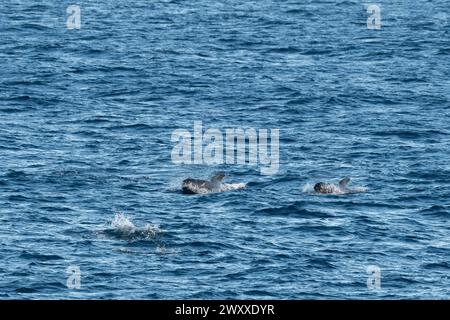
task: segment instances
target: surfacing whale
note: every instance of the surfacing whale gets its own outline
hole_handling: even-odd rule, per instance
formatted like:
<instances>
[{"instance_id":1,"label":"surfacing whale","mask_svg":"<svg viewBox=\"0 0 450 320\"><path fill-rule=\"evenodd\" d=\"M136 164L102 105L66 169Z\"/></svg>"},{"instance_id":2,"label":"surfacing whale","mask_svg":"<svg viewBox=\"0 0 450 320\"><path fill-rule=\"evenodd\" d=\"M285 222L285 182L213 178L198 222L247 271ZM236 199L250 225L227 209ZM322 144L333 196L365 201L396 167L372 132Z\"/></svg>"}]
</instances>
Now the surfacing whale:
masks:
<instances>
[{"instance_id":1,"label":"surfacing whale","mask_svg":"<svg viewBox=\"0 0 450 320\"><path fill-rule=\"evenodd\" d=\"M362 192L366 191L365 188L356 188L352 189L348 188L348 185L350 181L350 177L345 177L345 178L341 180L338 184L338 185L330 183L323 182L315 183L314 188L315 192L323 194L342 194L351 193Z\"/></svg>"},{"instance_id":2,"label":"surfacing whale","mask_svg":"<svg viewBox=\"0 0 450 320\"><path fill-rule=\"evenodd\" d=\"M246 187L246 185L242 183L238 184L226 184L222 182L225 176L224 172L218 172L209 180L192 179L192 178L185 179L182 183L182 189L183 193L188 194L202 194L214 192L224 192L222 191L241 189Z\"/></svg>"}]
</instances>

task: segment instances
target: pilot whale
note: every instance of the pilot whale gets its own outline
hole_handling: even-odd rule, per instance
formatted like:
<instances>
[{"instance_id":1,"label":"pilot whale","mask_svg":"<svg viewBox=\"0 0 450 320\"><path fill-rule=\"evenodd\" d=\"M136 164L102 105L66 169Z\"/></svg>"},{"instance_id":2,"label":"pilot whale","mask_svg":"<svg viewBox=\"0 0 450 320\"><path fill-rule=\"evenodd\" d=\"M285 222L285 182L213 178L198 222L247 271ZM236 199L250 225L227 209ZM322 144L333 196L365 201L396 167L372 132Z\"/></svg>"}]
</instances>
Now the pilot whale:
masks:
<instances>
[{"instance_id":1,"label":"pilot whale","mask_svg":"<svg viewBox=\"0 0 450 320\"><path fill-rule=\"evenodd\" d=\"M315 183L314 188L315 192L325 194L341 194L355 192L360 192L363 190L356 189L352 190L347 187L348 183L350 182L350 178L349 177L345 177L345 178L341 180L338 184L338 185L330 183L323 182Z\"/></svg>"},{"instance_id":2,"label":"pilot whale","mask_svg":"<svg viewBox=\"0 0 450 320\"><path fill-rule=\"evenodd\" d=\"M246 187L246 185L242 183L238 184L224 184L223 181L225 174L224 172L219 172L213 176L212 176L210 180L206 180L194 179L190 178L183 180L182 185L182 189L183 193L188 194L201 194L215 192L220 192L224 191L231 190L241 189Z\"/></svg>"}]
</instances>

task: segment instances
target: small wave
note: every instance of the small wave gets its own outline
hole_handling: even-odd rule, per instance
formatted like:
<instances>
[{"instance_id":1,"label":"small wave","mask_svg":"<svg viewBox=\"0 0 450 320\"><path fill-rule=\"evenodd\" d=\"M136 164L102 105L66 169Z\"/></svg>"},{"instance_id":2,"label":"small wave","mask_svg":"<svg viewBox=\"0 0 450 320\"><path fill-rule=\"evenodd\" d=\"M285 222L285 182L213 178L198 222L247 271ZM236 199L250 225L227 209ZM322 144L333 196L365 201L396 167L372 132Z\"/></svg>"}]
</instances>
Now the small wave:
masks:
<instances>
[{"instance_id":1,"label":"small wave","mask_svg":"<svg viewBox=\"0 0 450 320\"><path fill-rule=\"evenodd\" d=\"M298 200L297 202L286 204L279 206L272 206L260 209L255 212L258 215L264 214L273 215L283 215L281 216L293 215L298 218L302 217L303 218L322 218L333 217L329 213L322 211L315 211L305 208L305 203Z\"/></svg>"},{"instance_id":2,"label":"small wave","mask_svg":"<svg viewBox=\"0 0 450 320\"><path fill-rule=\"evenodd\" d=\"M38 292L38 290L31 288L25 287L21 287L14 290L16 291L14 292L22 294L30 293L34 293Z\"/></svg>"},{"instance_id":3,"label":"small wave","mask_svg":"<svg viewBox=\"0 0 450 320\"><path fill-rule=\"evenodd\" d=\"M19 180L19 179L23 181L29 175L25 172L20 170L16 170L10 169L5 175L6 178L11 179L15 179Z\"/></svg>"},{"instance_id":4,"label":"small wave","mask_svg":"<svg viewBox=\"0 0 450 320\"><path fill-rule=\"evenodd\" d=\"M432 262L424 264L423 263L423 268L428 269L441 269L446 270L450 269L450 263L446 261L441 261L439 262Z\"/></svg>"},{"instance_id":5,"label":"small wave","mask_svg":"<svg viewBox=\"0 0 450 320\"><path fill-rule=\"evenodd\" d=\"M449 215L450 213L450 208L447 206L438 205L434 205L432 206L424 209L419 212L425 215L439 217L445 217Z\"/></svg>"},{"instance_id":6,"label":"small wave","mask_svg":"<svg viewBox=\"0 0 450 320\"><path fill-rule=\"evenodd\" d=\"M37 261L46 261L57 260L61 260L64 258L60 256L52 254L45 254L34 252L23 251L20 255L20 258L22 258L26 260Z\"/></svg>"},{"instance_id":7,"label":"small wave","mask_svg":"<svg viewBox=\"0 0 450 320\"><path fill-rule=\"evenodd\" d=\"M138 227L127 217L121 213L117 213L114 217L110 223L105 233L109 235L117 238L131 241L148 240L154 239L159 234L163 233L163 230L157 225L147 224L143 227Z\"/></svg>"},{"instance_id":8,"label":"small wave","mask_svg":"<svg viewBox=\"0 0 450 320\"><path fill-rule=\"evenodd\" d=\"M39 30L41 31L50 29L51 28L47 26L42 24L36 23L26 23L21 25L22 28L25 29Z\"/></svg>"},{"instance_id":9,"label":"small wave","mask_svg":"<svg viewBox=\"0 0 450 320\"><path fill-rule=\"evenodd\" d=\"M149 130L153 129L153 127L147 124L141 123L132 123L134 124L130 124L114 125L107 128L107 129L112 131L117 130Z\"/></svg>"},{"instance_id":10,"label":"small wave","mask_svg":"<svg viewBox=\"0 0 450 320\"><path fill-rule=\"evenodd\" d=\"M180 252L177 250L167 249L165 244L159 244L154 251L134 250L127 248L120 248L116 250L117 252L126 254L139 255L143 255L147 256L154 255L164 255L173 254L177 254Z\"/></svg>"},{"instance_id":11,"label":"small wave","mask_svg":"<svg viewBox=\"0 0 450 320\"><path fill-rule=\"evenodd\" d=\"M280 53L284 54L289 53L296 53L300 51L300 50L301 49L289 46L287 47L283 47L271 48L267 50L267 52L272 53Z\"/></svg>"}]
</instances>

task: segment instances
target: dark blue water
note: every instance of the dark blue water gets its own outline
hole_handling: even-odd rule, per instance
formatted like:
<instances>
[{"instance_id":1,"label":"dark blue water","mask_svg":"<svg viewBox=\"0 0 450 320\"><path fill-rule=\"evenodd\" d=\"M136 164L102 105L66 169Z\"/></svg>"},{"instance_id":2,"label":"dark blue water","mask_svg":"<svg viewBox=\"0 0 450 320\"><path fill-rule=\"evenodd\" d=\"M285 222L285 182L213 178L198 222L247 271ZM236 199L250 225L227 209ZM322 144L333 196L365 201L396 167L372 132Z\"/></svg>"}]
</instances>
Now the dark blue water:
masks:
<instances>
[{"instance_id":1,"label":"dark blue water","mask_svg":"<svg viewBox=\"0 0 450 320\"><path fill-rule=\"evenodd\" d=\"M381 8L382 30L368 30L366 4L359 1L247 1L241 0L219 1L77 1L81 8L81 30L66 29L68 1L3 1L0 16L0 299L76 298L151 299L187 298L363 299L450 298L450 1L377 1ZM203 121L204 128L247 128L280 129L280 167L277 175L263 176L256 165L175 165L171 159L171 133L180 127L192 130L194 121ZM189 197L180 193L181 181L188 177L205 178L220 169L227 172L226 182L247 183L247 189ZM336 181L345 176L352 177L352 185L367 188L367 192L342 195L317 195L310 191L315 181ZM368 289L366 268L373 264L381 269L381 289ZM68 266L81 268L81 289L70 289L66 286Z\"/></svg>"}]
</instances>

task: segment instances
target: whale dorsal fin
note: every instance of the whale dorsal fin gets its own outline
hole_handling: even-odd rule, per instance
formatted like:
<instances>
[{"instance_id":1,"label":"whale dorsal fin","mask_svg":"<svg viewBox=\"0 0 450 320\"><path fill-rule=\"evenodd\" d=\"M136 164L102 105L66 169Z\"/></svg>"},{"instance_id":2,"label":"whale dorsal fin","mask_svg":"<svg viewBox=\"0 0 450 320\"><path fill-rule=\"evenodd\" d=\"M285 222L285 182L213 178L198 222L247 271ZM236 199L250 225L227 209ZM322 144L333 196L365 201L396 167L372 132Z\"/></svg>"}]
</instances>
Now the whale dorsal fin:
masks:
<instances>
[{"instance_id":1,"label":"whale dorsal fin","mask_svg":"<svg viewBox=\"0 0 450 320\"><path fill-rule=\"evenodd\" d=\"M342 188L345 188L349 182L350 180L350 178L348 177L346 177L339 182L339 186Z\"/></svg>"},{"instance_id":2,"label":"whale dorsal fin","mask_svg":"<svg viewBox=\"0 0 450 320\"><path fill-rule=\"evenodd\" d=\"M211 182L215 183L219 183L223 180L225 175L224 172L218 172L218 173L213 176L212 175Z\"/></svg>"}]
</instances>

